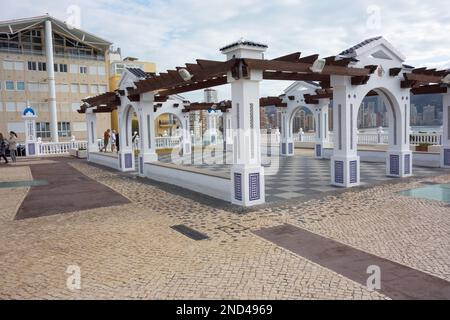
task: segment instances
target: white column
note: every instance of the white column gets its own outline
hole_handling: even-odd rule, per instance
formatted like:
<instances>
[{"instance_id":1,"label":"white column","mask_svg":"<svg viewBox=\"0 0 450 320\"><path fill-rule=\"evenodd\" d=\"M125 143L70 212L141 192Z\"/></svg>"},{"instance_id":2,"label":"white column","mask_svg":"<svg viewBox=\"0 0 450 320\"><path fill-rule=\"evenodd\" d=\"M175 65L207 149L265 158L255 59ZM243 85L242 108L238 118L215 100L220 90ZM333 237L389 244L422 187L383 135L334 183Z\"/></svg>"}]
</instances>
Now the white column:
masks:
<instances>
[{"instance_id":1,"label":"white column","mask_svg":"<svg viewBox=\"0 0 450 320\"><path fill-rule=\"evenodd\" d=\"M93 108L86 108L86 114L85 112L86 120L87 139L88 141L87 148L87 152L88 162L89 160L89 154L94 152L98 152L99 148L97 140L96 116L96 113L93 112Z\"/></svg>"},{"instance_id":2,"label":"white column","mask_svg":"<svg viewBox=\"0 0 450 320\"><path fill-rule=\"evenodd\" d=\"M404 96L398 96L393 100L389 101L385 99L386 106L390 107L391 111L389 126L389 146L386 155L386 175L393 177L405 177L412 176L412 159L413 155L410 149L410 98L409 90L404 90L398 94ZM396 106L390 106L391 103L396 103Z\"/></svg>"},{"instance_id":3,"label":"white column","mask_svg":"<svg viewBox=\"0 0 450 320\"><path fill-rule=\"evenodd\" d=\"M182 144L183 156L191 155L192 143L191 143L190 122L190 115L188 112L183 115L182 120L183 121L182 126Z\"/></svg>"},{"instance_id":4,"label":"white column","mask_svg":"<svg viewBox=\"0 0 450 320\"><path fill-rule=\"evenodd\" d=\"M250 206L265 203L264 176L264 169L261 165L260 134L259 109L259 80L262 79L262 73L257 73L251 77L255 80L246 80L242 79L233 81L231 84L233 128L237 128L234 130L233 157L233 165L231 170L232 184L232 203L246 206Z\"/></svg>"},{"instance_id":5,"label":"white column","mask_svg":"<svg viewBox=\"0 0 450 320\"><path fill-rule=\"evenodd\" d=\"M132 135L132 123L133 111L138 112L137 108L135 109L128 105L124 105L126 106L120 107L118 120L119 124L119 154L118 152L119 158L118 157L119 165L119 170L123 172L135 171L135 156L133 152Z\"/></svg>"},{"instance_id":6,"label":"white column","mask_svg":"<svg viewBox=\"0 0 450 320\"><path fill-rule=\"evenodd\" d=\"M47 62L46 60L48 78L48 82L49 94L48 99L50 115L50 124L51 136L52 142L59 142L58 133L58 129L57 125L58 121L57 117L56 96L55 79L54 70L53 47L52 22L49 20L45 20L45 47Z\"/></svg>"},{"instance_id":7,"label":"white column","mask_svg":"<svg viewBox=\"0 0 450 320\"><path fill-rule=\"evenodd\" d=\"M223 125L225 132L225 137L224 135L226 150L232 150L233 144L233 138L232 119L232 114L231 109L227 109L223 114Z\"/></svg>"},{"instance_id":8,"label":"white column","mask_svg":"<svg viewBox=\"0 0 450 320\"><path fill-rule=\"evenodd\" d=\"M334 146L333 155L331 158L331 184L336 186L345 187L350 187L360 185L360 159L357 155L357 114L358 106L354 104L357 103L353 93L349 90L350 85L350 79L342 76L336 77L332 76L333 96L333 118Z\"/></svg>"},{"instance_id":9,"label":"white column","mask_svg":"<svg viewBox=\"0 0 450 320\"><path fill-rule=\"evenodd\" d=\"M316 128L315 129L315 157L319 159L323 159L323 150L327 145L329 140L328 121L328 110L329 100L319 100L319 104L313 108L314 112L315 124Z\"/></svg>"},{"instance_id":10,"label":"white column","mask_svg":"<svg viewBox=\"0 0 450 320\"><path fill-rule=\"evenodd\" d=\"M281 113L281 135L280 150L280 154L283 156L293 156L294 154L294 149L293 130L291 121L290 117L292 116L285 110L284 109Z\"/></svg>"},{"instance_id":11,"label":"white column","mask_svg":"<svg viewBox=\"0 0 450 320\"><path fill-rule=\"evenodd\" d=\"M447 93L443 95L443 131L442 140L441 161L441 167L446 168L450 168L450 91L447 89Z\"/></svg>"},{"instance_id":12,"label":"white column","mask_svg":"<svg viewBox=\"0 0 450 320\"><path fill-rule=\"evenodd\" d=\"M137 108L138 108L139 133L140 141L139 166L139 176L145 176L145 163L149 163L158 161L158 157L156 151L156 146L154 118L154 92L148 92L140 96L140 101Z\"/></svg>"},{"instance_id":13,"label":"white column","mask_svg":"<svg viewBox=\"0 0 450 320\"><path fill-rule=\"evenodd\" d=\"M209 110L208 109L206 119L207 117L207 129L206 134L208 141L209 139L210 144L215 145L217 141L217 136L216 117L216 111L214 110Z\"/></svg>"}]
</instances>

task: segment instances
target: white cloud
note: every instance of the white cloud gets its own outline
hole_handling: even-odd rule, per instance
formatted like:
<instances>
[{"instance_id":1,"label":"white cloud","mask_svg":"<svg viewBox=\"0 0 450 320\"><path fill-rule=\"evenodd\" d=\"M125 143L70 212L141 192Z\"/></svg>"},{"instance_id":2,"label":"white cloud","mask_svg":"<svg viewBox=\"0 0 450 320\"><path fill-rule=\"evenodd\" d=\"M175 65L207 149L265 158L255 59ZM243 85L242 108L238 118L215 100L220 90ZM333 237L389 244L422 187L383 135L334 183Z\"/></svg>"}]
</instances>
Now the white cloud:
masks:
<instances>
[{"instance_id":1,"label":"white cloud","mask_svg":"<svg viewBox=\"0 0 450 320\"><path fill-rule=\"evenodd\" d=\"M124 54L155 62L160 71L193 61L197 58L223 60L218 48L241 37L269 44L266 56L270 58L301 50L303 55L319 53L323 56L333 55L371 36L383 35L408 58L407 63L418 66L449 66L450 56L450 23L450 3L439 1L400 0L358 1L345 0L329 2L317 2L302 0L263 1L257 0L131 0L127 1L111 0L77 0L44 1L19 0L8 6L4 6L0 14L2 20L43 14L47 12L61 19L65 19L67 7L74 4L81 7L82 28L109 40L121 47ZM261 87L261 95L277 95L290 84L285 82L265 81ZM367 27L369 19L374 19L373 11L368 13L368 8L379 7L379 25L375 24L375 29ZM220 87L221 98L229 98L229 87ZM201 94L189 94L188 97L201 98Z\"/></svg>"}]
</instances>

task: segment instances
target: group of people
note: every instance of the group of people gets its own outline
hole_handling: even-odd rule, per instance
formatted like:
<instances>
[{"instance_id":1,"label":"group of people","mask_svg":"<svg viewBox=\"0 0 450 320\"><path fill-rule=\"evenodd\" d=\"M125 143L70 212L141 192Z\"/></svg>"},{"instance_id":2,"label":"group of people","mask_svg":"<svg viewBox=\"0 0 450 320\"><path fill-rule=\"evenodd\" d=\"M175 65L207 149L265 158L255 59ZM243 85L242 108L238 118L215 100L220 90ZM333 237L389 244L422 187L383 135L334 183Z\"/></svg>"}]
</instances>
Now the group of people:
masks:
<instances>
[{"instance_id":1,"label":"group of people","mask_svg":"<svg viewBox=\"0 0 450 320\"><path fill-rule=\"evenodd\" d=\"M7 150L9 150L9 154L12 162L14 163L16 162L17 150L17 134L13 131L12 131L8 134L10 134L9 139L4 138L3 134L1 132L0 135L0 160L3 159L5 160L5 164L9 163L8 159L6 155L7 154Z\"/></svg>"},{"instance_id":2,"label":"group of people","mask_svg":"<svg viewBox=\"0 0 450 320\"><path fill-rule=\"evenodd\" d=\"M107 152L107 149L109 145L111 149L111 152L115 152L113 151L119 152L119 133L114 130L108 129L104 132L103 141L104 143L103 148L100 149L101 152Z\"/></svg>"}]
</instances>

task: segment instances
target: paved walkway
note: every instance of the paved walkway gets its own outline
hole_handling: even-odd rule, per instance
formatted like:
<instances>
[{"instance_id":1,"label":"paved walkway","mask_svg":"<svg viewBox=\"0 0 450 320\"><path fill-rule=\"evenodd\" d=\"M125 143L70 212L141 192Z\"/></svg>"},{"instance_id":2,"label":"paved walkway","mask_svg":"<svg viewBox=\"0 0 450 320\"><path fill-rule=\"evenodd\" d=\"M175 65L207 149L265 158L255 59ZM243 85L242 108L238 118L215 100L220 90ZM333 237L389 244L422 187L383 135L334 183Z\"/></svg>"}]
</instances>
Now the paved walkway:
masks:
<instances>
[{"instance_id":1,"label":"paved walkway","mask_svg":"<svg viewBox=\"0 0 450 320\"><path fill-rule=\"evenodd\" d=\"M92 202L88 208L75 203L68 213L65 207L69 202L59 202L60 207L43 203L39 205L55 214L32 219L14 220L17 209L23 205L23 199L41 187L0 188L0 202L5 204L0 210L0 299L7 299L233 299L387 299L396 297L387 291L370 291L362 279L358 279L351 273L354 254L370 256L380 263L382 280L385 266L398 265L412 270L412 274L437 278L443 284L450 281L450 225L449 204L441 202L402 196L397 192L433 183L450 183L450 174L413 180L402 180L395 184L385 184L363 189L356 189L305 201L293 199L256 208L245 213L239 213L219 204L211 207L200 194L177 193L177 189L163 188L158 184L91 165L82 160L66 158L44 163L38 161L14 167L0 166L0 181L49 180L56 198L47 193L47 201L58 201L59 189L78 184L73 177L89 185L91 192L83 192L77 202ZM312 244L289 248L279 241L268 241L255 234L260 230L270 230L286 224L311 233ZM128 199L127 203L111 206L95 193L99 187ZM180 224L207 236L206 240L196 241L177 231ZM80 269L81 289L72 289L66 286L74 266ZM337 249L332 254L343 263L337 267L332 261L322 257L329 253L323 242ZM437 296L424 294L420 285L408 296L420 298Z\"/></svg>"},{"instance_id":2,"label":"paved walkway","mask_svg":"<svg viewBox=\"0 0 450 320\"><path fill-rule=\"evenodd\" d=\"M31 187L31 188L18 210L16 217L17 220L78 211L125 204L130 202L129 200L117 192L94 180L89 178L73 168L68 163L69 160L65 158L53 159L54 163L50 164L37 164L31 166L31 172L34 180L41 180L49 183Z\"/></svg>"},{"instance_id":3,"label":"paved walkway","mask_svg":"<svg viewBox=\"0 0 450 320\"><path fill-rule=\"evenodd\" d=\"M392 299L406 299L437 300L450 299L450 283L444 280L414 269L376 256L340 243L291 225L286 224L279 226L258 230L254 233L311 261L345 276L363 285L367 285L368 272L373 273L369 268L374 266L379 268L380 284L379 291Z\"/></svg>"}]
</instances>

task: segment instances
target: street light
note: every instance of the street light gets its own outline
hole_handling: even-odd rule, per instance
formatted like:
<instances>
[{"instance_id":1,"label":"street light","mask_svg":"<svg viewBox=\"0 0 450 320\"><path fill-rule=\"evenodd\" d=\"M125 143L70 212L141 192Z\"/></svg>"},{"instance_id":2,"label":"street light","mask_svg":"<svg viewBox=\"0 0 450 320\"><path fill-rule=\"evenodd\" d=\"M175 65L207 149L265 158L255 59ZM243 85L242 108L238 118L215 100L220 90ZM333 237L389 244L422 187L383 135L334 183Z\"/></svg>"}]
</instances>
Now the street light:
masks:
<instances>
[{"instance_id":1,"label":"street light","mask_svg":"<svg viewBox=\"0 0 450 320\"><path fill-rule=\"evenodd\" d=\"M316 59L313 64L310 68L311 71L315 73L321 73L323 70L326 64L326 60L324 59Z\"/></svg>"},{"instance_id":2,"label":"street light","mask_svg":"<svg viewBox=\"0 0 450 320\"><path fill-rule=\"evenodd\" d=\"M180 76L184 81L188 81L192 79L193 76L190 73L187 69L183 68L181 69L179 69L178 72Z\"/></svg>"}]
</instances>

